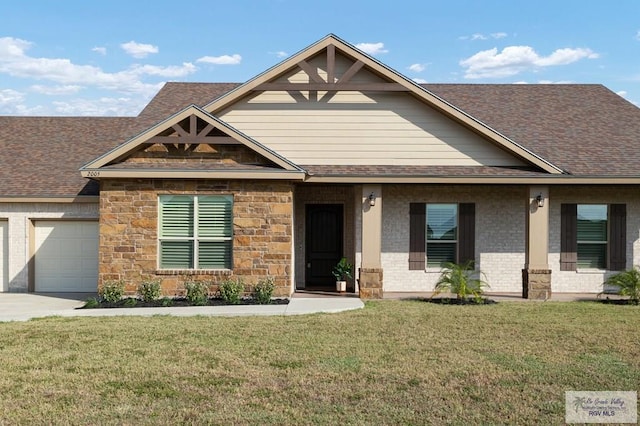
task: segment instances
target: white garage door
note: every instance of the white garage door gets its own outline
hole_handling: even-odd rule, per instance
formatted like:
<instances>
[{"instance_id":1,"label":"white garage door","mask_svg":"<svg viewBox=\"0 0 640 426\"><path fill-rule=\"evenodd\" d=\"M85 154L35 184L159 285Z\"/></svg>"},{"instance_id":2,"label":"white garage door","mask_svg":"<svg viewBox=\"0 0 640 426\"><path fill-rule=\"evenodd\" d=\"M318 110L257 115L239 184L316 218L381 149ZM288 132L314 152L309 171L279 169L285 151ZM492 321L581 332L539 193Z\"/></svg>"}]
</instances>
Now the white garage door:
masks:
<instances>
[{"instance_id":1,"label":"white garage door","mask_svg":"<svg viewBox=\"0 0 640 426\"><path fill-rule=\"evenodd\" d=\"M90 221L37 221L35 225L35 291L44 292L97 292L98 263L98 223Z\"/></svg>"},{"instance_id":2,"label":"white garage door","mask_svg":"<svg viewBox=\"0 0 640 426\"><path fill-rule=\"evenodd\" d=\"M1 258L0 267L0 292L4 292L8 291L8 257L9 253L8 250L8 238L7 236L8 224L6 220L0 220L0 260Z\"/></svg>"}]
</instances>

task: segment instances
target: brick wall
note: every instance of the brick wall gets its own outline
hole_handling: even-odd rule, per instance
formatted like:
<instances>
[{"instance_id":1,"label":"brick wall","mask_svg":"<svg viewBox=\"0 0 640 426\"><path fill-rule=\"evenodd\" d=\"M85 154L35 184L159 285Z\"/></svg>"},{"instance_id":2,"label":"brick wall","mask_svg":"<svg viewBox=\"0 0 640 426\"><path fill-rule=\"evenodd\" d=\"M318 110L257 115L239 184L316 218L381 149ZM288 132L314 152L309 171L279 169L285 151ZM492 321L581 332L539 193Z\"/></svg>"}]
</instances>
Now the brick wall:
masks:
<instances>
[{"instance_id":1,"label":"brick wall","mask_svg":"<svg viewBox=\"0 0 640 426\"><path fill-rule=\"evenodd\" d=\"M603 290L602 284L606 278L616 272L597 270L560 271L560 204L565 203L588 204L604 204L621 203L626 204L627 212L626 234L627 244L626 250L627 260L627 269L640 264L640 193L636 187L584 186L575 186L571 187L550 187L550 212L549 265L552 272L552 293L566 292L571 293L597 293Z\"/></svg>"},{"instance_id":2,"label":"brick wall","mask_svg":"<svg viewBox=\"0 0 640 426\"><path fill-rule=\"evenodd\" d=\"M386 185L383 189L383 204L382 265L384 272L384 292L416 291L432 291L440 274L440 268L417 271L408 269L409 229L409 203L475 203L476 209L475 261L477 266L486 276L491 287L487 291L500 292L522 292L522 275L521 271L525 264L526 194L524 187L512 186L478 186L410 185Z\"/></svg>"},{"instance_id":3,"label":"brick wall","mask_svg":"<svg viewBox=\"0 0 640 426\"><path fill-rule=\"evenodd\" d=\"M161 280L163 293L170 296L183 294L185 279L213 281L212 291L217 290L217 282L228 277L241 278L249 286L268 276L275 278L277 296L289 296L292 290L292 233L293 217L292 184L277 182L192 180L114 179L101 181L100 215L99 286L106 280L125 280L129 294L135 292L138 284L144 280ZM233 271L215 271L204 274L187 271L159 271L157 262L158 250L158 197L162 194L180 194L201 195L230 194L234 196L234 206Z\"/></svg>"}]
</instances>

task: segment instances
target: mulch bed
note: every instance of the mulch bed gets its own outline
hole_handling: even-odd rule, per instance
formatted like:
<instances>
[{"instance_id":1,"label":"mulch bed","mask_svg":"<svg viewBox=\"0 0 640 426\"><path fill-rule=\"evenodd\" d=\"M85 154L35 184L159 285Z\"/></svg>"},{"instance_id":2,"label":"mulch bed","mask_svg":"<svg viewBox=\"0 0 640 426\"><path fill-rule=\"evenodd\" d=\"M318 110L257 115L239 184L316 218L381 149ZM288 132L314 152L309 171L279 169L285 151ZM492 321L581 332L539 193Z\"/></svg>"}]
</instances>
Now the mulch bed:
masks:
<instances>
[{"instance_id":1,"label":"mulch bed","mask_svg":"<svg viewBox=\"0 0 640 426\"><path fill-rule=\"evenodd\" d=\"M130 308L153 307L178 307L201 306L234 306L227 303L222 299L218 298L212 298L208 299L207 303L203 305L193 305L185 298L171 298L168 304L162 299L152 302L146 302L140 299L134 298L125 298L115 303L100 302L96 305L90 306L85 305L77 309L90 309L113 308ZM289 303L289 299L285 298L277 298L271 300L270 305L285 305ZM236 305L260 305L254 299L248 298L244 298Z\"/></svg>"}]
</instances>

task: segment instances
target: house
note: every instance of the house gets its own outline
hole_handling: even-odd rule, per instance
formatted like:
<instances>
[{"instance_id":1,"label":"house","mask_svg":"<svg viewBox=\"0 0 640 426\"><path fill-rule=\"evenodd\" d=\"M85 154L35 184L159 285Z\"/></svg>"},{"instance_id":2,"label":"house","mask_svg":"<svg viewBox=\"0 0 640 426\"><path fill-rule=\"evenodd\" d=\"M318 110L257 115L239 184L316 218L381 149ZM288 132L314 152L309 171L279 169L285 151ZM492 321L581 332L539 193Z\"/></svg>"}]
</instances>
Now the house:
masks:
<instances>
[{"instance_id":1,"label":"house","mask_svg":"<svg viewBox=\"0 0 640 426\"><path fill-rule=\"evenodd\" d=\"M640 110L601 85L490 85L418 84L331 34L243 84L167 83L137 117L0 117L0 213L1 287L2 291L94 291L107 280L125 280L131 293L142 280L161 280L164 294L180 294L187 279L216 282L231 277L254 283L267 276L275 278L277 296L289 295L297 289L318 289L333 285L332 266L344 255L354 263L360 296L374 299L385 292L432 291L444 263L472 261L496 292L517 292L528 298L547 298L552 292L597 293L608 275L640 263Z\"/></svg>"}]
</instances>

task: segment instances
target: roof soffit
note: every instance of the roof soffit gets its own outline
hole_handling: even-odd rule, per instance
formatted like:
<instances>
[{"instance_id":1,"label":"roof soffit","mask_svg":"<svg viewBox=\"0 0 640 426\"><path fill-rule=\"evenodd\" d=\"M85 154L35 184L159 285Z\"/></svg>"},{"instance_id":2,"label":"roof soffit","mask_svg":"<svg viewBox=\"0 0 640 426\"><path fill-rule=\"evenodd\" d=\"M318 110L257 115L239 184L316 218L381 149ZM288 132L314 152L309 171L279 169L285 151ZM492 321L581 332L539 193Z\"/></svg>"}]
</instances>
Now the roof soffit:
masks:
<instances>
[{"instance_id":1,"label":"roof soffit","mask_svg":"<svg viewBox=\"0 0 640 426\"><path fill-rule=\"evenodd\" d=\"M347 90L370 91L401 91L409 93L464 126L485 137L493 143L525 161L551 174L563 173L562 169L527 149L458 108L384 64L334 35L329 35L217 99L206 105L203 109L212 114L218 114L252 93L273 90L302 90L337 91ZM337 53L353 60L352 66L338 80L332 72ZM381 77L386 83L352 83L351 78L362 69L364 69ZM309 83L282 83L275 80L295 70L303 70L309 77ZM320 75L307 61L326 53L327 69L326 77Z\"/></svg>"}]
</instances>

